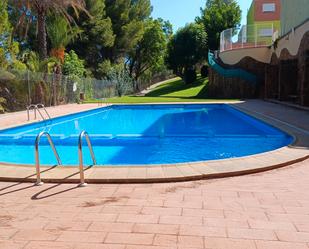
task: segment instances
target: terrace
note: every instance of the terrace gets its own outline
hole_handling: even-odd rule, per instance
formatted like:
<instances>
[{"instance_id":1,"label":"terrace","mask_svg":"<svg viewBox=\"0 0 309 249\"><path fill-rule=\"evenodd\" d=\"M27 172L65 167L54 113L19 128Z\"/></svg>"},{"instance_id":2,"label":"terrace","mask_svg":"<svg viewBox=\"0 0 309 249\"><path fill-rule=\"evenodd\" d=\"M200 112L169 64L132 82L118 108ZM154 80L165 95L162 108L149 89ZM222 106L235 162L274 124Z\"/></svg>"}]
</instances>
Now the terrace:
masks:
<instances>
[{"instance_id":1,"label":"terrace","mask_svg":"<svg viewBox=\"0 0 309 249\"><path fill-rule=\"evenodd\" d=\"M233 28L222 31L220 38L220 52L223 52L238 49L250 48L254 48L267 47L272 45L274 41L278 38L279 34L279 30L276 30L273 23L268 23L266 24L243 25L241 28Z\"/></svg>"},{"instance_id":2,"label":"terrace","mask_svg":"<svg viewBox=\"0 0 309 249\"><path fill-rule=\"evenodd\" d=\"M0 216L0 248L26 249L43 247L50 248L85 248L134 249L190 248L195 249L252 248L257 249L272 248L309 248L309 232L308 195L304 194L309 190L308 179L308 159L283 168L255 174L221 179L190 181L181 183L133 184L91 184L84 188L77 188L76 184L47 184L37 187L30 183L20 183L0 182L0 194L2 198ZM256 100L240 103L243 109L247 109L268 120L274 120L303 135L299 147L306 150L308 146L308 117L306 112ZM97 104L86 104L51 108L51 114L55 116L82 109L95 108ZM20 123L26 118L26 112L9 114L11 122ZM0 122L1 127L7 126L8 122ZM1 165L2 173L6 171ZM279 159L285 156L281 153Z\"/></svg>"}]
</instances>

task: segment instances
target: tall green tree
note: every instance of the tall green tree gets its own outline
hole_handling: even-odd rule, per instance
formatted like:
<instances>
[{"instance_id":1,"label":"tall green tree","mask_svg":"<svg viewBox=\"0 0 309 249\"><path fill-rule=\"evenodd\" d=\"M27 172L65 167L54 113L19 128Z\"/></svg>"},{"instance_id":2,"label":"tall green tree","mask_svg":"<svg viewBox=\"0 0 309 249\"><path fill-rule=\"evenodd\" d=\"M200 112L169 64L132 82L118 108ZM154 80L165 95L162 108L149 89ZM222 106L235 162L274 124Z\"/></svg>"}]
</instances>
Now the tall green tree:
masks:
<instances>
[{"instance_id":1,"label":"tall green tree","mask_svg":"<svg viewBox=\"0 0 309 249\"><path fill-rule=\"evenodd\" d=\"M75 50L80 57L84 58L87 66L92 72L96 77L100 78L102 76L98 72L98 68L100 63L102 63L105 56L104 48L108 48L113 46L115 41L115 36L112 29L112 21L106 14L105 0L85 0L85 6L90 15L88 15L85 13L81 13L78 19L76 22L78 26L82 31L82 33L69 48Z\"/></svg>"},{"instance_id":2,"label":"tall green tree","mask_svg":"<svg viewBox=\"0 0 309 249\"><path fill-rule=\"evenodd\" d=\"M5 68L7 65L7 61L6 56L7 56L9 40L11 29L10 24L8 20L7 4L6 0L0 2L0 67Z\"/></svg>"},{"instance_id":3,"label":"tall green tree","mask_svg":"<svg viewBox=\"0 0 309 249\"><path fill-rule=\"evenodd\" d=\"M170 21L169 20L165 20L161 18L156 19L161 23L162 28L166 36L166 37L171 38L171 37L173 34L173 27Z\"/></svg>"},{"instance_id":4,"label":"tall green tree","mask_svg":"<svg viewBox=\"0 0 309 249\"><path fill-rule=\"evenodd\" d=\"M166 34L164 28L164 23L159 20L149 20L145 26L145 30L142 38L131 52L129 52L129 56L127 61L127 65L130 76L137 81L142 74L148 70L159 68L164 62L164 56L166 52L167 40L169 34Z\"/></svg>"},{"instance_id":5,"label":"tall green tree","mask_svg":"<svg viewBox=\"0 0 309 249\"><path fill-rule=\"evenodd\" d=\"M169 68L173 70L175 74L183 78L184 78L185 72L191 70L195 70L196 64L203 61L207 56L207 34L202 24L192 23L187 25L183 28L179 29L176 33L171 39L168 44L166 62Z\"/></svg>"},{"instance_id":6,"label":"tall green tree","mask_svg":"<svg viewBox=\"0 0 309 249\"><path fill-rule=\"evenodd\" d=\"M236 0L207 0L206 3L205 8L201 8L201 16L196 18L197 23L203 24L208 35L208 43L209 49L214 50L218 49L220 42L220 34L223 30L231 28L236 28L240 24L241 18L241 10Z\"/></svg>"},{"instance_id":7,"label":"tall green tree","mask_svg":"<svg viewBox=\"0 0 309 249\"><path fill-rule=\"evenodd\" d=\"M26 65L19 60L18 59L18 55L20 51L20 47L18 42L17 42L12 39L12 31L13 29L9 20L8 11L8 4L7 0L4 0L0 2L0 67L3 68L9 68L7 67L23 70L26 68Z\"/></svg>"},{"instance_id":8,"label":"tall green tree","mask_svg":"<svg viewBox=\"0 0 309 249\"><path fill-rule=\"evenodd\" d=\"M143 35L144 31L144 26L145 20L149 19L152 11L150 0L106 0L106 13L108 17L112 20L112 29L115 36L115 42L113 46L104 50L104 57L109 59L113 64L119 59L125 57L128 52L132 50L141 39Z\"/></svg>"},{"instance_id":9,"label":"tall green tree","mask_svg":"<svg viewBox=\"0 0 309 249\"><path fill-rule=\"evenodd\" d=\"M67 45L81 33L81 30L77 27L71 27L65 19L64 17L57 15L52 15L48 17L47 26L47 31L49 39L51 44L51 48L50 55L60 60L61 63L65 62L64 61L65 49Z\"/></svg>"},{"instance_id":10,"label":"tall green tree","mask_svg":"<svg viewBox=\"0 0 309 249\"><path fill-rule=\"evenodd\" d=\"M12 56L11 53L14 52L14 46L11 46L11 36L12 28L8 18L8 11L7 0L4 0L0 2L0 67L2 68L6 68L9 64L8 58Z\"/></svg>"},{"instance_id":11,"label":"tall green tree","mask_svg":"<svg viewBox=\"0 0 309 249\"><path fill-rule=\"evenodd\" d=\"M19 10L20 17L17 23L17 28L22 25L30 19L26 18L31 14L33 17L34 15L37 22L38 33L37 31L38 38L38 51L41 59L47 59L47 42L46 19L48 13L52 13L61 15L65 17L68 22L73 21L72 17L68 12L68 8L71 7L77 15L79 10L85 11L84 4L84 0L31 0L9 0L10 4Z\"/></svg>"}]
</instances>

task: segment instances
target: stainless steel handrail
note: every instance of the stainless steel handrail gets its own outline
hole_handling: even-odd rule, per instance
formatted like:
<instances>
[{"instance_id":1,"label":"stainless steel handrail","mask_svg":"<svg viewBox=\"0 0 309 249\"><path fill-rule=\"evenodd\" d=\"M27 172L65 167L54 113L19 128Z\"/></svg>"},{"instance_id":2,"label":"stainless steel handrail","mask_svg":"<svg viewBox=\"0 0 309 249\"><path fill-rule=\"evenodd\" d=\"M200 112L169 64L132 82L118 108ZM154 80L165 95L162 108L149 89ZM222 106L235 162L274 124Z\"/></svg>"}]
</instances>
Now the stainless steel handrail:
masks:
<instances>
[{"instance_id":1,"label":"stainless steel handrail","mask_svg":"<svg viewBox=\"0 0 309 249\"><path fill-rule=\"evenodd\" d=\"M34 111L34 119L36 119L36 114L37 106L33 104L30 104L32 105L27 106L27 117L29 122L30 120L30 110L33 109Z\"/></svg>"},{"instance_id":2,"label":"stainless steel handrail","mask_svg":"<svg viewBox=\"0 0 309 249\"><path fill-rule=\"evenodd\" d=\"M107 104L107 98L103 97L105 98L102 98L98 99L98 106L103 106L103 104Z\"/></svg>"},{"instance_id":3,"label":"stainless steel handrail","mask_svg":"<svg viewBox=\"0 0 309 249\"><path fill-rule=\"evenodd\" d=\"M83 162L82 145L82 141L83 137L85 137L89 148L93 163L93 165L96 165L97 162L96 161L92 146L89 136L89 135L86 131L82 131L79 136L78 144L79 162L80 180L80 185L78 186L86 186L84 174Z\"/></svg>"},{"instance_id":4,"label":"stainless steel handrail","mask_svg":"<svg viewBox=\"0 0 309 249\"><path fill-rule=\"evenodd\" d=\"M51 117L45 107L44 104L32 104L27 107L27 113L28 121L30 121L30 110L32 109L34 110L35 118L34 116L35 120L37 118L36 111L38 112L43 120L47 120L46 119L40 110L41 109L43 109L49 120L50 118L51 120Z\"/></svg>"},{"instance_id":5,"label":"stainless steel handrail","mask_svg":"<svg viewBox=\"0 0 309 249\"><path fill-rule=\"evenodd\" d=\"M60 165L62 164L58 153L53 142L51 137L49 133L45 131L43 131L38 134L35 141L35 156L36 172L37 178L36 185L42 185L43 183L41 180L39 154L39 144L40 140L43 135L46 135L50 145L53 151L58 163L58 165Z\"/></svg>"},{"instance_id":6,"label":"stainless steel handrail","mask_svg":"<svg viewBox=\"0 0 309 249\"><path fill-rule=\"evenodd\" d=\"M51 117L47 111L44 105L45 104L37 104L36 106L39 113L43 119L45 119L43 115L42 114L39 109L43 109L44 110L46 115L47 115L50 120L51 118Z\"/></svg>"}]
</instances>

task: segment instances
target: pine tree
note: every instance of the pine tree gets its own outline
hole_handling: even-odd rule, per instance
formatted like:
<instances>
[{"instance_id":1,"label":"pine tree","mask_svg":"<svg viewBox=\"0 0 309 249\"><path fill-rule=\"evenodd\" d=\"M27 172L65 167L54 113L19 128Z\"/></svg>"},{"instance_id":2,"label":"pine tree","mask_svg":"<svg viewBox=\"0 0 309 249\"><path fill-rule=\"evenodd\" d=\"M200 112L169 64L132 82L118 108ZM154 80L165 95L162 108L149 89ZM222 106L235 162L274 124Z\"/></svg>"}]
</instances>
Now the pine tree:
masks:
<instances>
[{"instance_id":1,"label":"pine tree","mask_svg":"<svg viewBox=\"0 0 309 249\"><path fill-rule=\"evenodd\" d=\"M7 61L10 51L10 38L12 29L8 19L7 2L6 0L2 0L1 2L0 0L0 67L5 69L8 65L8 59Z\"/></svg>"},{"instance_id":2,"label":"pine tree","mask_svg":"<svg viewBox=\"0 0 309 249\"><path fill-rule=\"evenodd\" d=\"M76 22L82 32L79 37L69 48L73 49L77 52L80 57L84 58L87 66L93 72L95 76L100 77L97 73L98 65L103 61L104 53L103 48L108 48L113 46L115 41L115 36L112 29L112 22L110 18L106 16L105 5L105 0L85 0L85 6L89 13L89 15L82 13L81 14Z\"/></svg>"},{"instance_id":3,"label":"pine tree","mask_svg":"<svg viewBox=\"0 0 309 249\"><path fill-rule=\"evenodd\" d=\"M105 56L113 62L117 62L118 59L123 57L136 46L136 45L142 38L144 31L144 22L149 19L152 11L150 0L106 0L106 11L107 15L112 21L112 27L114 35L116 36L114 45L110 49L106 49L106 54Z\"/></svg>"}]
</instances>

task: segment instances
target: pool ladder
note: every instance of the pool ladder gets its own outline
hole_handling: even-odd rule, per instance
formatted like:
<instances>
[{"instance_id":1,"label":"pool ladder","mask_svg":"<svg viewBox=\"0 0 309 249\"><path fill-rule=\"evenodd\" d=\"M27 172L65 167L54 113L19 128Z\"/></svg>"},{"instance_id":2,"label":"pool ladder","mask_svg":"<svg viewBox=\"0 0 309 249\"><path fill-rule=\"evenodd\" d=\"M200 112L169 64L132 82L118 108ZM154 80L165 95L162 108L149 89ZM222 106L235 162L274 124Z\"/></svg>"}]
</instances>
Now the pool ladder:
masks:
<instances>
[{"instance_id":1,"label":"pool ladder","mask_svg":"<svg viewBox=\"0 0 309 249\"><path fill-rule=\"evenodd\" d=\"M85 138L92 158L93 164L93 166L97 164L93 149L89 135L86 131L82 131L79 136L78 143L79 164L80 182L79 186L83 187L87 185L86 181L85 183L84 170L83 158L82 149L82 141L85 136ZM59 155L56 149L51 137L49 133L44 131L40 133L39 133L35 141L35 156L36 174L37 178L36 181L36 185L43 185L43 183L41 179L40 162L39 157L39 144L41 137L45 135L46 136L55 156L57 160L58 165L62 165Z\"/></svg>"},{"instance_id":2,"label":"pool ladder","mask_svg":"<svg viewBox=\"0 0 309 249\"><path fill-rule=\"evenodd\" d=\"M30 120L30 111L33 110L34 110L34 118L36 121L37 117L37 112L38 112L42 119L45 120L48 118L50 121L51 117L50 114L49 114L44 105L45 104L32 104L28 106L27 107L27 118L29 122ZM47 118L45 117L44 116L40 109L43 109L44 113L46 114Z\"/></svg>"},{"instance_id":3,"label":"pool ladder","mask_svg":"<svg viewBox=\"0 0 309 249\"><path fill-rule=\"evenodd\" d=\"M89 135L86 131L82 131L79 136L78 145L79 163L80 178L80 182L79 186L86 186L87 184L86 182L85 184L84 171L83 159L82 148L82 141L83 137L85 137L88 147L89 148L93 163L93 165L95 165L97 164L95 156L93 150Z\"/></svg>"},{"instance_id":4,"label":"pool ladder","mask_svg":"<svg viewBox=\"0 0 309 249\"><path fill-rule=\"evenodd\" d=\"M62 164L58 153L53 142L51 137L49 133L45 131L41 132L40 132L36 138L35 143L35 156L36 174L37 178L36 181L36 185L43 185L43 183L41 179L40 165L39 154L39 144L41 137L45 135L46 136L51 147L59 165L61 165Z\"/></svg>"}]
</instances>

